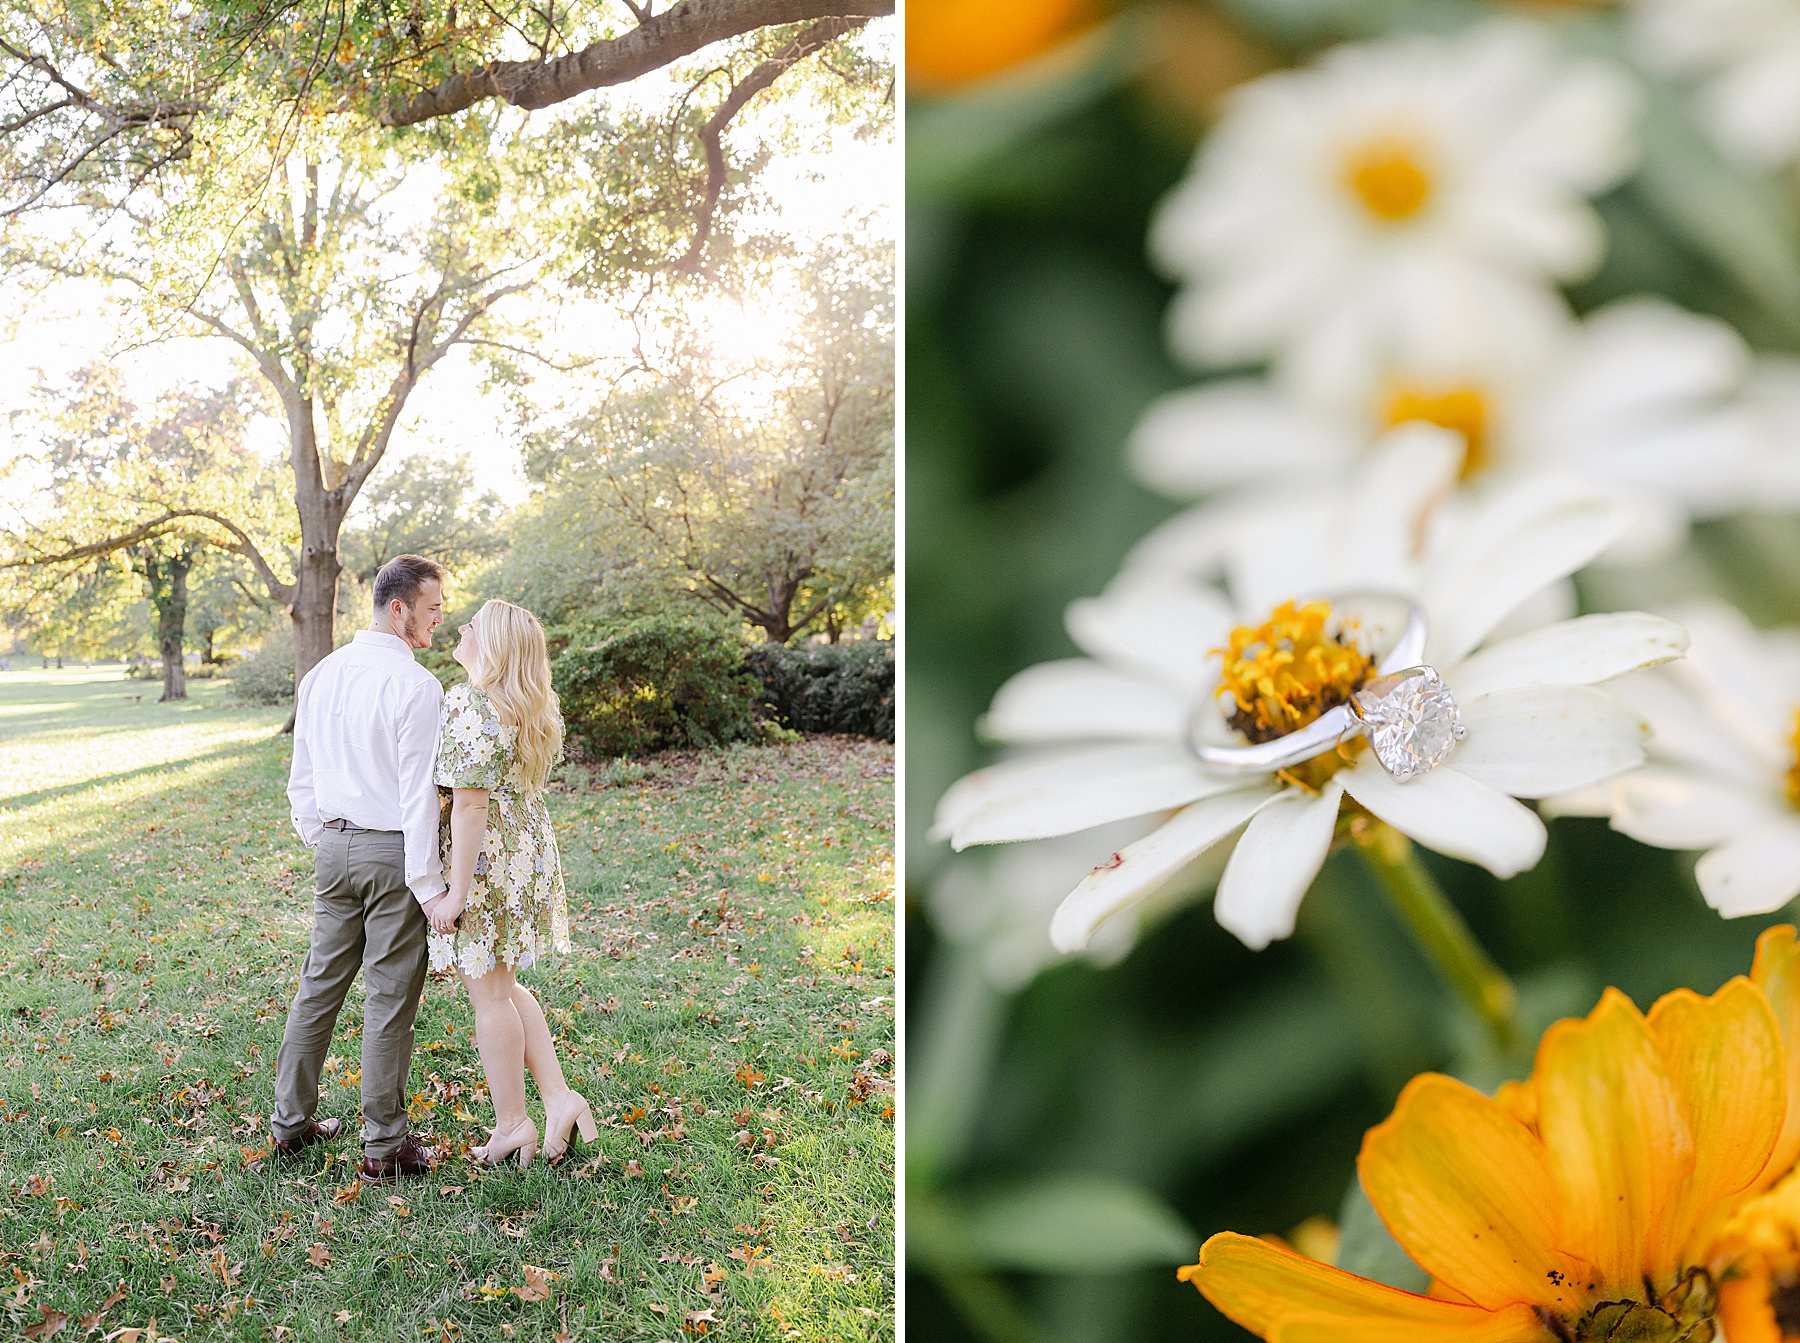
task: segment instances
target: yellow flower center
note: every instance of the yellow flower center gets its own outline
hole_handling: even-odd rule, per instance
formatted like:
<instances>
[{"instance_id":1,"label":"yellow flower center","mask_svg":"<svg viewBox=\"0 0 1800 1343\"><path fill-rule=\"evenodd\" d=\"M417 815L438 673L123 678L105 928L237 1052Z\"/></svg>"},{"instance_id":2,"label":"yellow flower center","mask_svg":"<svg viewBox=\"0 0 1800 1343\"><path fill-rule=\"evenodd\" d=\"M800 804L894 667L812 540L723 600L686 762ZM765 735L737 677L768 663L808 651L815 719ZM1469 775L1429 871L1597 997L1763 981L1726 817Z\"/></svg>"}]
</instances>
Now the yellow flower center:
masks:
<instances>
[{"instance_id":1,"label":"yellow flower center","mask_svg":"<svg viewBox=\"0 0 1800 1343\"><path fill-rule=\"evenodd\" d=\"M1229 725L1255 744L1270 741L1310 724L1328 710L1344 703L1368 678L1374 661L1334 629L1330 603L1318 600L1298 607L1291 599L1277 606L1263 624L1233 628L1226 648L1213 650L1222 657L1221 699L1229 695Z\"/></svg>"},{"instance_id":2,"label":"yellow flower center","mask_svg":"<svg viewBox=\"0 0 1800 1343\"><path fill-rule=\"evenodd\" d=\"M1793 808L1800 811L1800 710L1796 710L1795 727L1790 743L1794 753L1794 761L1787 774L1786 788L1788 800Z\"/></svg>"},{"instance_id":3,"label":"yellow flower center","mask_svg":"<svg viewBox=\"0 0 1800 1343\"><path fill-rule=\"evenodd\" d=\"M1458 386L1437 390L1402 385L1392 392L1382 411L1384 428L1412 421L1424 421L1461 433L1465 442L1465 453L1460 472L1461 479L1466 480L1478 474L1489 464L1489 406L1482 392L1472 386Z\"/></svg>"},{"instance_id":4,"label":"yellow flower center","mask_svg":"<svg viewBox=\"0 0 1800 1343\"><path fill-rule=\"evenodd\" d=\"M1396 223L1414 216L1426 205L1434 183L1416 146L1402 139L1389 137L1354 146L1344 157L1344 182L1370 213L1383 222Z\"/></svg>"}]
</instances>

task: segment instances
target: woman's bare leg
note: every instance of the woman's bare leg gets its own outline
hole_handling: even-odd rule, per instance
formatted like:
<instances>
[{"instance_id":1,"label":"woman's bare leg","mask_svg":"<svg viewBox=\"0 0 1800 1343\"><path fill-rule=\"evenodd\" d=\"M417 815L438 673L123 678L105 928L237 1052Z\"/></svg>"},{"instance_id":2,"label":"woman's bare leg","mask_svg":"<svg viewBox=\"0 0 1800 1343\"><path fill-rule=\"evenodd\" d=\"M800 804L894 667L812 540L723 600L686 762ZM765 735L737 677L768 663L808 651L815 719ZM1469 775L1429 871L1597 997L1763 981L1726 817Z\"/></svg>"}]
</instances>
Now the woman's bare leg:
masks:
<instances>
[{"instance_id":1,"label":"woman's bare leg","mask_svg":"<svg viewBox=\"0 0 1800 1343\"><path fill-rule=\"evenodd\" d=\"M566 1149L571 1131L579 1125L585 1140L593 1141L597 1134L587 1100L567 1086L541 1007L529 990L515 981L511 999L523 1026L525 1060L537 1084L545 1109L544 1150L546 1158L555 1159Z\"/></svg>"},{"instance_id":2,"label":"woman's bare leg","mask_svg":"<svg viewBox=\"0 0 1800 1343\"><path fill-rule=\"evenodd\" d=\"M531 1073L546 1109L546 1115L563 1107L570 1095L542 1009L529 989L515 980L511 990L511 1000L522 1026L524 1063Z\"/></svg>"},{"instance_id":3,"label":"woman's bare leg","mask_svg":"<svg viewBox=\"0 0 1800 1343\"><path fill-rule=\"evenodd\" d=\"M528 1128L535 1148L536 1131L526 1111L524 1077L526 1031L513 1000L514 976L511 968L498 964L492 971L478 978L461 974L475 1012L477 1047L487 1078L496 1120L494 1145L509 1150L525 1145L520 1139Z\"/></svg>"}]
</instances>

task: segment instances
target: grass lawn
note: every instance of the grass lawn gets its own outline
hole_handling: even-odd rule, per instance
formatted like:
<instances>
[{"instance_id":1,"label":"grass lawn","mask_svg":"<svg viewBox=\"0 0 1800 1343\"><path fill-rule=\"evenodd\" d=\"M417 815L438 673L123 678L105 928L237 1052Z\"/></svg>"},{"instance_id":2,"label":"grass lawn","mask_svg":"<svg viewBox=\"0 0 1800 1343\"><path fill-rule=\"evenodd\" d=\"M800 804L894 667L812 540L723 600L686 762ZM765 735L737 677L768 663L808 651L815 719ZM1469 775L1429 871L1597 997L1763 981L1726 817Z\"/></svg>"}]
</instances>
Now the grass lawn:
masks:
<instances>
[{"instance_id":1,"label":"grass lawn","mask_svg":"<svg viewBox=\"0 0 1800 1343\"><path fill-rule=\"evenodd\" d=\"M204 1339L891 1339L893 1335L893 982L892 747L840 738L663 758L593 773L567 768L551 804L570 885L575 954L523 975L546 1006L567 1073L601 1119L600 1145L572 1151L574 1169L479 1170L465 1154L491 1117L462 989L448 980L427 986L411 1079L413 1127L444 1154L433 1177L396 1186L360 1186L354 1173L361 988L353 989L337 1028L320 1114L343 1117L349 1134L290 1163L268 1155L274 1060L309 934L312 862L286 820L284 712L231 706L224 683L195 682L187 705L154 704L159 687L108 669L0 672L0 1321L0 1336Z\"/></svg>"}]
</instances>

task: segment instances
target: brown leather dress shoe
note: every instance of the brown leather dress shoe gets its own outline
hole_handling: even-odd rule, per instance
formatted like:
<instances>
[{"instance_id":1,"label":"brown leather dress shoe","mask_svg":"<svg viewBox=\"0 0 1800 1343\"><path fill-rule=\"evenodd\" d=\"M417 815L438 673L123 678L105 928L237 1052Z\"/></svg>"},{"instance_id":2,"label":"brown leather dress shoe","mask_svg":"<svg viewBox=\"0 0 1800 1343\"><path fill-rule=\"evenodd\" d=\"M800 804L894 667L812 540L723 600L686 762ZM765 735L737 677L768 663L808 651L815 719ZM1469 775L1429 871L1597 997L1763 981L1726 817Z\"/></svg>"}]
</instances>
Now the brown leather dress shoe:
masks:
<instances>
[{"instance_id":1,"label":"brown leather dress shoe","mask_svg":"<svg viewBox=\"0 0 1800 1343\"><path fill-rule=\"evenodd\" d=\"M390 1156L377 1158L365 1154L361 1161L359 1171L361 1179L367 1182L382 1183L423 1176L430 1172L432 1165L429 1155L410 1134L403 1138L401 1147Z\"/></svg>"},{"instance_id":2,"label":"brown leather dress shoe","mask_svg":"<svg viewBox=\"0 0 1800 1343\"><path fill-rule=\"evenodd\" d=\"M341 1135L343 1128L341 1120L333 1117L322 1120L309 1120L307 1127L301 1134L289 1140L275 1140L273 1146L275 1152L284 1156L296 1156L317 1142L334 1140Z\"/></svg>"}]
</instances>

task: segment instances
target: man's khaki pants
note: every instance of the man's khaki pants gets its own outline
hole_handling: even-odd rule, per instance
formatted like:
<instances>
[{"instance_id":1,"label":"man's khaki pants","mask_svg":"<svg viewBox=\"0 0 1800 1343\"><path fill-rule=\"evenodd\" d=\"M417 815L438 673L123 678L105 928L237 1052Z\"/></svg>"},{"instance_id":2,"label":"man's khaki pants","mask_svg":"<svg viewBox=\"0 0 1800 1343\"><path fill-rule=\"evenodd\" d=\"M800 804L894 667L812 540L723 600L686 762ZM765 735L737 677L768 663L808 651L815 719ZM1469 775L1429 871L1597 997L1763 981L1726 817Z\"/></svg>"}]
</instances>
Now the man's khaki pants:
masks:
<instances>
[{"instance_id":1,"label":"man's khaki pants","mask_svg":"<svg viewBox=\"0 0 1800 1343\"><path fill-rule=\"evenodd\" d=\"M315 852L315 907L311 941L278 1056L273 1136L286 1142L302 1135L317 1106L321 1071L339 1012L359 966L364 970L365 1002L360 1075L363 1147L368 1156L385 1157L397 1152L407 1132L406 1087L414 1038L414 1019L426 976L428 922L404 879L404 836L390 831L345 832L325 829Z\"/></svg>"}]
</instances>

